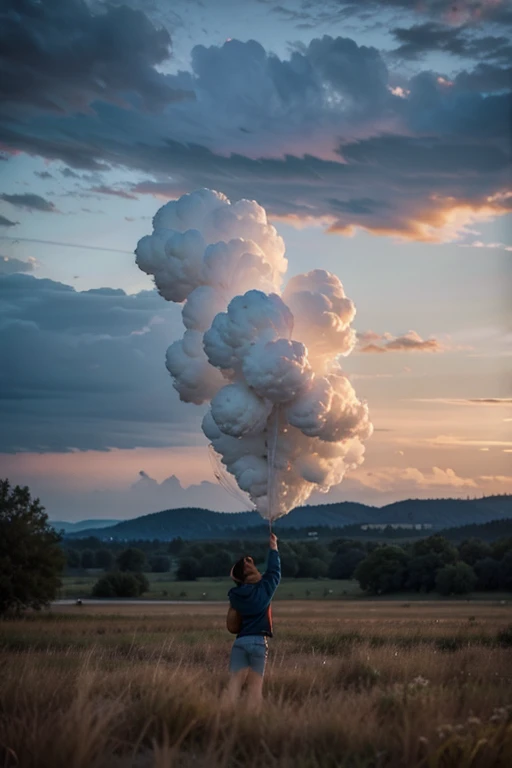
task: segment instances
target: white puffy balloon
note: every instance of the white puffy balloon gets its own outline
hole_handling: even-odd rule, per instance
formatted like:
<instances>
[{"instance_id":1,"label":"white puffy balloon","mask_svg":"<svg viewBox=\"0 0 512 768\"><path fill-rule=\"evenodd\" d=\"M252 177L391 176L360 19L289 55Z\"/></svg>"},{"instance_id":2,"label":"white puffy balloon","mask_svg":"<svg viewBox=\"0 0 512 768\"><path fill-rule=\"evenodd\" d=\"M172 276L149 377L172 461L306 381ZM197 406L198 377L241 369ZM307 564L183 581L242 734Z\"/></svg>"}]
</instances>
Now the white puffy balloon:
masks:
<instances>
[{"instance_id":1,"label":"white puffy balloon","mask_svg":"<svg viewBox=\"0 0 512 768\"><path fill-rule=\"evenodd\" d=\"M284 403L293 399L308 389L313 377L313 373L307 357L307 349L302 343L281 338L276 341L260 342L250 347L242 362L242 371L246 381L261 397L267 398L274 403Z\"/></svg>"},{"instance_id":2,"label":"white puffy balloon","mask_svg":"<svg viewBox=\"0 0 512 768\"><path fill-rule=\"evenodd\" d=\"M330 442L336 442L356 437L364 440L372 435L372 426L369 420L368 408L366 404L359 401L349 380L343 374L330 374L329 376L316 378L309 389L301 394L291 403L286 412L289 423L298 428L306 435L312 437L317 437Z\"/></svg>"},{"instance_id":3,"label":"white puffy balloon","mask_svg":"<svg viewBox=\"0 0 512 768\"><path fill-rule=\"evenodd\" d=\"M166 355L166 367L174 380L173 386L179 393L181 401L201 404L210 400L225 382L220 372L209 364L203 349L201 332L187 330L182 339L175 342L168 348Z\"/></svg>"},{"instance_id":4,"label":"white puffy balloon","mask_svg":"<svg viewBox=\"0 0 512 768\"><path fill-rule=\"evenodd\" d=\"M225 386L217 392L211 403L211 413L214 421L223 433L232 437L239 437L250 434L258 434L264 430L272 408L271 404L260 397L244 383L239 381Z\"/></svg>"},{"instance_id":5,"label":"white puffy balloon","mask_svg":"<svg viewBox=\"0 0 512 768\"><path fill-rule=\"evenodd\" d=\"M286 268L284 244L262 209L255 201L242 200L233 204L221 193L203 189L167 203L155 214L152 234L139 240L135 257L140 268L154 277L156 288L165 299L183 304L184 337L169 347L165 362L183 401L197 403L211 402L203 421L203 431L223 464L263 517L274 520L307 500L314 490L325 492L342 481L346 471L355 469L364 459L364 442L372 433L367 404L359 400L348 378L340 371L337 359L353 350L356 335L351 326L356 311L337 276L320 269L290 279L281 297L281 284Z\"/></svg>"},{"instance_id":6,"label":"white puffy balloon","mask_svg":"<svg viewBox=\"0 0 512 768\"><path fill-rule=\"evenodd\" d=\"M218 314L213 321L211 328L204 334L204 345L207 356L211 364L221 369L239 369L243 361L256 342L262 343L288 337L293 327L293 316L288 308L277 294L272 293L268 295L258 290L250 290L242 296L236 296L230 303L225 313Z\"/></svg>"},{"instance_id":7,"label":"white puffy balloon","mask_svg":"<svg viewBox=\"0 0 512 768\"><path fill-rule=\"evenodd\" d=\"M323 367L328 369L330 362L340 355L348 355L352 350L356 341L355 331L349 326L356 314L354 303L345 296L343 285L338 277L323 270L314 270L308 273L296 276L290 279L283 293L283 299L291 309L295 320L294 333L308 348L310 359L316 359L320 364L323 357Z\"/></svg>"}]
</instances>

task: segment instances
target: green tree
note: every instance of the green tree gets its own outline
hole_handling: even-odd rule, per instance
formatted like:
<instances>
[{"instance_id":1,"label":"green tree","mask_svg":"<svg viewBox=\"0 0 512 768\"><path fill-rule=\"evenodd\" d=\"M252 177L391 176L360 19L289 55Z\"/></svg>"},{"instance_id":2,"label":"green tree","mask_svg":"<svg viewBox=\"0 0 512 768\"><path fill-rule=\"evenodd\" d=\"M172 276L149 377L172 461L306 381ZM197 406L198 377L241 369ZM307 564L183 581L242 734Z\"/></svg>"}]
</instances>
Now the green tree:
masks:
<instances>
[{"instance_id":1,"label":"green tree","mask_svg":"<svg viewBox=\"0 0 512 768\"><path fill-rule=\"evenodd\" d=\"M442 558L438 553L430 552L431 553L416 556L411 558L408 565L408 571L405 584L406 588L420 592L430 592L435 589L437 572L444 566Z\"/></svg>"},{"instance_id":2,"label":"green tree","mask_svg":"<svg viewBox=\"0 0 512 768\"><path fill-rule=\"evenodd\" d=\"M287 578L291 578L296 577L299 571L299 562L296 556L292 554L281 555L281 568L283 577Z\"/></svg>"},{"instance_id":3,"label":"green tree","mask_svg":"<svg viewBox=\"0 0 512 768\"><path fill-rule=\"evenodd\" d=\"M68 568L81 568L81 555L80 551L71 548L65 551L66 557L66 564Z\"/></svg>"},{"instance_id":4,"label":"green tree","mask_svg":"<svg viewBox=\"0 0 512 768\"><path fill-rule=\"evenodd\" d=\"M459 547L459 554L462 561L473 567L477 561L491 557L492 549L488 543L476 538L471 538L462 542Z\"/></svg>"},{"instance_id":5,"label":"green tree","mask_svg":"<svg viewBox=\"0 0 512 768\"><path fill-rule=\"evenodd\" d=\"M306 555L301 555L298 559L298 567L297 578L321 578L326 576L328 567L325 561L317 557L309 557Z\"/></svg>"},{"instance_id":6,"label":"green tree","mask_svg":"<svg viewBox=\"0 0 512 768\"><path fill-rule=\"evenodd\" d=\"M87 569L91 569L95 567L95 551L88 549L84 549L81 554L81 564L82 568Z\"/></svg>"},{"instance_id":7,"label":"green tree","mask_svg":"<svg viewBox=\"0 0 512 768\"><path fill-rule=\"evenodd\" d=\"M136 574L118 571L114 571L107 574L100 578L93 587L92 592L92 597L103 598L123 598L138 597L149 589L149 584L143 574Z\"/></svg>"},{"instance_id":8,"label":"green tree","mask_svg":"<svg viewBox=\"0 0 512 768\"><path fill-rule=\"evenodd\" d=\"M200 572L202 576L211 577L228 576L230 572L232 564L232 559L229 553L223 550L221 550L214 553L205 555L199 562Z\"/></svg>"},{"instance_id":9,"label":"green tree","mask_svg":"<svg viewBox=\"0 0 512 768\"><path fill-rule=\"evenodd\" d=\"M443 536L437 534L414 543L412 552L414 556L421 556L431 554L437 555L441 564L444 565L454 563L458 560L458 553L455 547L448 542Z\"/></svg>"},{"instance_id":10,"label":"green tree","mask_svg":"<svg viewBox=\"0 0 512 768\"><path fill-rule=\"evenodd\" d=\"M329 578L334 579L352 579L356 569L360 562L365 559L365 553L360 549L353 548L339 551L334 556L329 564L328 573Z\"/></svg>"},{"instance_id":11,"label":"green tree","mask_svg":"<svg viewBox=\"0 0 512 768\"><path fill-rule=\"evenodd\" d=\"M168 557L164 555L154 555L150 560L150 567L152 572L157 573L164 573L170 571L170 561Z\"/></svg>"},{"instance_id":12,"label":"green tree","mask_svg":"<svg viewBox=\"0 0 512 768\"><path fill-rule=\"evenodd\" d=\"M0 615L12 612L18 613L25 608L39 609L55 598L60 584L60 574L65 564L66 557L60 545L60 535L49 525L47 516L38 499L32 499L28 487L11 487L8 480L0 480Z\"/></svg>"},{"instance_id":13,"label":"green tree","mask_svg":"<svg viewBox=\"0 0 512 768\"><path fill-rule=\"evenodd\" d=\"M491 557L487 557L475 562L474 569L478 579L477 588L483 590L499 590L502 584L502 563Z\"/></svg>"},{"instance_id":14,"label":"green tree","mask_svg":"<svg viewBox=\"0 0 512 768\"><path fill-rule=\"evenodd\" d=\"M502 538L492 543L492 557L498 560L502 560L507 553L512 551L512 538Z\"/></svg>"},{"instance_id":15,"label":"green tree","mask_svg":"<svg viewBox=\"0 0 512 768\"><path fill-rule=\"evenodd\" d=\"M439 570L436 577L436 589L442 595L447 596L453 594L459 595L471 593L475 588L477 583L477 577L472 567L467 564L459 561L458 563L447 565Z\"/></svg>"},{"instance_id":16,"label":"green tree","mask_svg":"<svg viewBox=\"0 0 512 768\"><path fill-rule=\"evenodd\" d=\"M97 550L95 554L95 567L100 568L106 571L111 570L114 564L114 555L110 550L106 548L102 548Z\"/></svg>"},{"instance_id":17,"label":"green tree","mask_svg":"<svg viewBox=\"0 0 512 768\"><path fill-rule=\"evenodd\" d=\"M383 594L398 591L403 589L407 573L408 557L404 550L397 546L382 546L372 552L358 565L354 574L362 589L374 594Z\"/></svg>"},{"instance_id":18,"label":"green tree","mask_svg":"<svg viewBox=\"0 0 512 768\"><path fill-rule=\"evenodd\" d=\"M144 568L146 561L146 555L142 550L134 547L129 547L120 553L117 558L117 563L120 571L141 572Z\"/></svg>"},{"instance_id":19,"label":"green tree","mask_svg":"<svg viewBox=\"0 0 512 768\"><path fill-rule=\"evenodd\" d=\"M144 573L139 572L133 574L135 577L139 585L139 594L142 594L150 590L150 583L148 579Z\"/></svg>"},{"instance_id":20,"label":"green tree","mask_svg":"<svg viewBox=\"0 0 512 768\"><path fill-rule=\"evenodd\" d=\"M508 591L512 591L512 551L508 551L503 558L500 563L501 576L500 581L500 588Z\"/></svg>"},{"instance_id":21,"label":"green tree","mask_svg":"<svg viewBox=\"0 0 512 768\"><path fill-rule=\"evenodd\" d=\"M179 555L182 551L185 545L183 539L180 537L178 537L173 539L169 542L168 549L169 554L174 555Z\"/></svg>"},{"instance_id":22,"label":"green tree","mask_svg":"<svg viewBox=\"0 0 512 768\"><path fill-rule=\"evenodd\" d=\"M180 560L176 575L176 579L179 581L193 581L197 579L200 574L200 565L198 560L192 557L185 557Z\"/></svg>"}]
</instances>

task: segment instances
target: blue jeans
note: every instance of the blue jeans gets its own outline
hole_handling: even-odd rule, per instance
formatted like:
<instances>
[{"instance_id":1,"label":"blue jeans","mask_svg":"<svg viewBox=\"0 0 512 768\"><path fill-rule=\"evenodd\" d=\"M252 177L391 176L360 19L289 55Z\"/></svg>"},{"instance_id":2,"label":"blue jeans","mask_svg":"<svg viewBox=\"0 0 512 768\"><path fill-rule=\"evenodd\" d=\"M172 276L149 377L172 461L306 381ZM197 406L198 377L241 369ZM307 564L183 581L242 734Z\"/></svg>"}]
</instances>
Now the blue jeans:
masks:
<instances>
[{"instance_id":1,"label":"blue jeans","mask_svg":"<svg viewBox=\"0 0 512 768\"><path fill-rule=\"evenodd\" d=\"M248 635L237 638L234 642L231 652L229 669L232 674L246 669L250 669L262 676L263 676L268 655L268 644L266 636L256 635Z\"/></svg>"}]
</instances>

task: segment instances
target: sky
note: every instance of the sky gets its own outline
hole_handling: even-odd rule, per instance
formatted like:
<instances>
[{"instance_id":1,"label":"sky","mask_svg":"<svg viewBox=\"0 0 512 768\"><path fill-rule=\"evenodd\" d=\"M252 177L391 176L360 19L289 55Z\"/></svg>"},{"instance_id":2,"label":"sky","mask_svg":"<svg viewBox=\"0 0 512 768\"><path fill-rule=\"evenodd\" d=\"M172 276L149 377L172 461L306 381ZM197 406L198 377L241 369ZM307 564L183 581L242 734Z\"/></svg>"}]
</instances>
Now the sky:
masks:
<instances>
[{"instance_id":1,"label":"sky","mask_svg":"<svg viewBox=\"0 0 512 768\"><path fill-rule=\"evenodd\" d=\"M408 497L477 496L512 492L511 294L512 284L511 96L512 6L499 0L242 0L175 0L113 0L5 0L0 7L0 476L32 488L54 520L130 517L164 508L196 505L224 511L240 510L240 503L216 484L200 424L205 409L180 402L164 365L167 346L182 335L180 307L165 301L135 264L134 249L162 204L205 186L232 199L256 199L285 242L289 277L319 267L337 274L357 308L358 347L342 363L359 396L367 401L375 431L366 446L365 462L326 496L315 494L313 503L355 500L377 505Z\"/></svg>"}]
</instances>

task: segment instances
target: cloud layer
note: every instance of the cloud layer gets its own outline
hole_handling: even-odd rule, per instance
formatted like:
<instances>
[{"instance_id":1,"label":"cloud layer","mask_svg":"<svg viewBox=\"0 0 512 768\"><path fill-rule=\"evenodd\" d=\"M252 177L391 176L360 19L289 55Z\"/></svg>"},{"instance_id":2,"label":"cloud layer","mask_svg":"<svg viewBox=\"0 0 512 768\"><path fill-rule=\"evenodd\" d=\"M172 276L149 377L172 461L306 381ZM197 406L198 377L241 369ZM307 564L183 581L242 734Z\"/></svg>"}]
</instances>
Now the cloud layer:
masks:
<instances>
[{"instance_id":1,"label":"cloud layer","mask_svg":"<svg viewBox=\"0 0 512 768\"><path fill-rule=\"evenodd\" d=\"M7 363L0 368L0 417L3 425L0 435L0 452L122 448L184 444L196 441L194 431L201 416L179 404L165 371L164 350L177 334L179 309L165 305L154 291L145 291L131 297L120 290L106 288L79 292L69 286L24 274L0 274L0 357Z\"/></svg>"},{"instance_id":2,"label":"cloud layer","mask_svg":"<svg viewBox=\"0 0 512 768\"><path fill-rule=\"evenodd\" d=\"M141 11L111 6L96 14L78 0L60 0L36 12L27 4L16 15L8 13L9 46L3 64L7 76L6 111L0 118L0 140L10 149L61 160L75 168L99 170L121 165L147 175L147 181L130 190L110 189L109 194L155 193L173 197L202 186L217 188L232 198L255 197L273 216L297 221L322 220L334 231L349 234L356 228L425 241L449 240L475 220L491 218L512 210L512 198L507 192L510 168L509 129L510 95L506 63L507 37L494 34L478 35L471 24L508 17L501 4L465 3L459 26L449 27L430 21L394 30L404 55L412 56L440 46L451 52L472 55L477 65L469 69L465 58L456 77L427 69L408 78L388 68L384 53L345 37L316 37L281 59L255 41L231 40L220 46L197 46L192 49L190 70L171 75L159 71L170 54L168 33L154 26ZM392 10L409 6L399 1L342 5L348 14L378 6ZM450 13L449 4L441 1L421 4L429 14ZM80 30L79 40L71 46L68 33L70 26ZM45 46L37 42L44 34Z\"/></svg>"}]
</instances>

